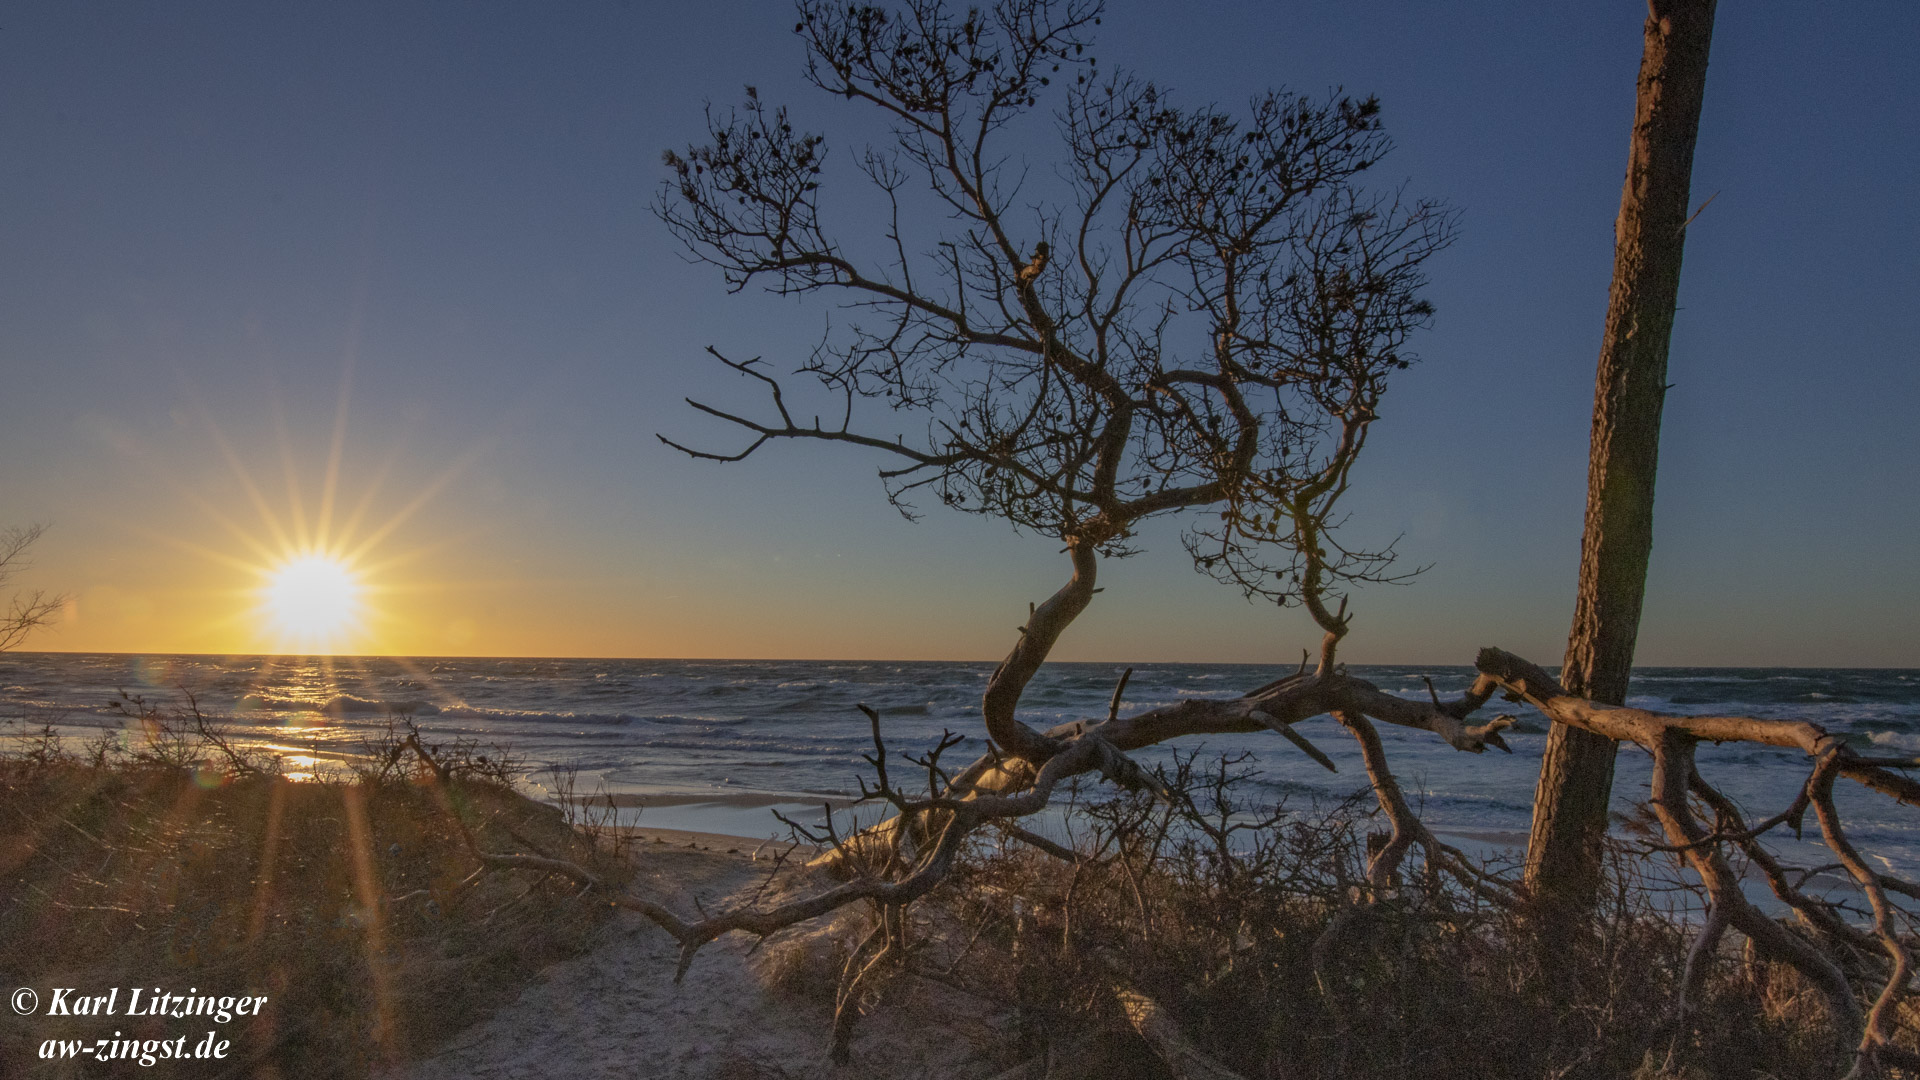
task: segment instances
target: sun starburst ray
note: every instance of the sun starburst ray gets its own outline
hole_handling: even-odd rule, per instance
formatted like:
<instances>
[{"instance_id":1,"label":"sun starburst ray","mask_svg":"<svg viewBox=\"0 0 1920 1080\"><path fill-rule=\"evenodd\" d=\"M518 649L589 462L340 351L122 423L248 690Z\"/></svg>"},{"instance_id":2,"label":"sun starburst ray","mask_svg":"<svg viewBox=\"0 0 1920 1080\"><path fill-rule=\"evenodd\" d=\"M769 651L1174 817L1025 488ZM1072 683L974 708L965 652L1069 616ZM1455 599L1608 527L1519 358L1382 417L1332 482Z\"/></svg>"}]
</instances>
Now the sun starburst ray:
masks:
<instances>
[{"instance_id":1,"label":"sun starburst ray","mask_svg":"<svg viewBox=\"0 0 1920 1080\"><path fill-rule=\"evenodd\" d=\"M273 394L271 410L279 448L290 518L297 546L304 549L315 546L315 538L308 524L296 456L292 443L291 432L280 394Z\"/></svg>"},{"instance_id":2,"label":"sun starburst ray","mask_svg":"<svg viewBox=\"0 0 1920 1080\"><path fill-rule=\"evenodd\" d=\"M337 495L346 440L349 409L356 355L354 344L357 340L359 328L359 313L357 310L349 334L349 346L343 369L326 469L324 474L317 526L316 545L323 548L331 541L328 532Z\"/></svg>"},{"instance_id":3,"label":"sun starburst ray","mask_svg":"<svg viewBox=\"0 0 1920 1080\"><path fill-rule=\"evenodd\" d=\"M357 560L382 541L408 519L425 506L477 459L485 449L482 445L476 445L425 486L420 492L385 522L373 531L356 546L347 550L348 560Z\"/></svg>"}]
</instances>

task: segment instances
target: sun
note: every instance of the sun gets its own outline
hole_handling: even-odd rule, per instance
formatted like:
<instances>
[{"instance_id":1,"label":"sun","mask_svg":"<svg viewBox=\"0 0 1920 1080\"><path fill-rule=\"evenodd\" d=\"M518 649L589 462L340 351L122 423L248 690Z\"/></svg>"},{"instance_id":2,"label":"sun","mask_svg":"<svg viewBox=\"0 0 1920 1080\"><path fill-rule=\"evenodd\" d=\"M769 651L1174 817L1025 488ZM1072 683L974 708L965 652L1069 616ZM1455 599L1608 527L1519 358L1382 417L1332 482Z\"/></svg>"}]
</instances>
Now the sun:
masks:
<instances>
[{"instance_id":1,"label":"sun","mask_svg":"<svg viewBox=\"0 0 1920 1080\"><path fill-rule=\"evenodd\" d=\"M274 628L287 637L311 641L330 638L350 630L357 623L362 587L354 570L343 558L323 553L308 553L290 556L269 572L263 591L263 607Z\"/></svg>"},{"instance_id":2,"label":"sun","mask_svg":"<svg viewBox=\"0 0 1920 1080\"><path fill-rule=\"evenodd\" d=\"M174 479L171 484L203 517L227 533L228 543L213 544L172 531L142 530L153 540L217 563L234 573L229 585L215 589L226 613L210 618L203 632L219 652L321 658L324 670L332 671L326 658L390 654L389 633L422 633L407 611L393 611L394 600L447 592L471 584L406 579L425 556L457 546L465 529L439 528L429 542L397 548L400 531L484 453L488 444L477 442L414 490L394 491L387 481L414 472L397 447L377 468L347 470L352 367L351 355L342 375L330 446L322 458L299 453L285 411L277 401L269 411L278 429L280 479L260 475L261 466L272 466L271 453L231 441L205 405L196 408L244 500L237 508ZM247 505L258 517L257 523L245 519ZM448 624L449 639L459 620Z\"/></svg>"}]
</instances>

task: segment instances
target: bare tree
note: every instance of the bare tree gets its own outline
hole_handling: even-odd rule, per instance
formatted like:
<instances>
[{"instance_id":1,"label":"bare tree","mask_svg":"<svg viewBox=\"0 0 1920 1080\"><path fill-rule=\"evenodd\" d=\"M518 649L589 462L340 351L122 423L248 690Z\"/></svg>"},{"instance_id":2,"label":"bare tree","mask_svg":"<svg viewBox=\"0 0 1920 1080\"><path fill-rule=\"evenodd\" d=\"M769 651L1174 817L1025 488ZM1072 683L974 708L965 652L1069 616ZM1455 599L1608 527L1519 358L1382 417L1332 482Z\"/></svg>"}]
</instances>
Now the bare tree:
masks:
<instances>
[{"instance_id":1,"label":"bare tree","mask_svg":"<svg viewBox=\"0 0 1920 1080\"><path fill-rule=\"evenodd\" d=\"M1650 0L1628 168L1616 228L1615 268L1597 377L1587 503L1575 617L1561 680L1570 693L1617 706L1625 702L1652 543L1652 514L1669 345L1681 272L1694 146L1702 106L1716 0ZM1551 730L1538 784L1525 879L1545 912L1585 910L1596 898L1616 744L1600 735L1560 723Z\"/></svg>"},{"instance_id":2,"label":"bare tree","mask_svg":"<svg viewBox=\"0 0 1920 1080\"><path fill-rule=\"evenodd\" d=\"M66 597L37 590L12 596L4 613L0 615L0 652L6 652L18 646L31 631L51 621L65 602ZM27 569L26 552L44 533L45 526L33 525L8 530L0 534L0 590L6 589L18 575Z\"/></svg>"},{"instance_id":3,"label":"bare tree","mask_svg":"<svg viewBox=\"0 0 1920 1080\"><path fill-rule=\"evenodd\" d=\"M1453 216L1436 204L1357 183L1390 148L1375 100L1266 92L1240 117L1213 107L1181 107L1151 81L1098 68L1089 48L1101 7L1086 0L1012 0L962 13L922 0L898 10L801 0L796 31L807 48L806 79L828 94L875 107L892 127L888 145L859 150L853 164L871 187L879 262L870 266L821 213L827 146L749 88L741 109L709 109L707 142L664 156L672 173L655 208L695 258L718 267L731 288L835 295L855 314L843 332L829 335L798 369L836 399L837 424L797 418L785 385L754 360L717 359L759 383L771 400L768 420L690 402L751 434L745 448L723 453L666 441L696 457L736 461L779 439L856 443L894 459L881 473L891 499L910 515L920 495L965 512L994 515L1063 545L1074 572L1054 596L1035 606L985 691L982 717L997 750L1036 768L1065 745L1014 718L1021 694L1065 629L1092 602L1100 559L1128 554L1136 527L1153 516L1208 509L1214 516L1189 522L1188 545L1201 567L1273 600L1324 609L1343 584L1387 578L1392 551L1350 551L1332 540L1336 511L1390 375L1411 363L1406 341L1433 313L1421 296L1424 262L1452 239ZM1048 94L1059 98L1060 180L1049 190L1006 145ZM855 429L856 405L871 399L925 427L915 436Z\"/></svg>"},{"instance_id":4,"label":"bare tree","mask_svg":"<svg viewBox=\"0 0 1920 1080\"><path fill-rule=\"evenodd\" d=\"M892 459L880 474L892 503L913 517L917 498L1003 519L1061 545L1073 574L1028 617L982 695L990 753L955 773L927 758L928 797L911 800L888 782L876 718L875 790L899 815L853 844L833 835L829 861L854 879L818 896L696 927L664 922L691 951L727 928L767 932L860 899L879 906L881 928L942 879L975 829L1038 811L1061 781L1093 770L1126 787L1159 790L1128 752L1187 734L1274 730L1331 769L1333 764L1290 726L1332 712L1360 737L1384 807L1406 812L1367 717L1435 732L1461 751L1501 746L1506 717L1471 726L1464 719L1486 700L1410 702L1350 676L1336 663L1352 583L1393 580L1392 553L1338 543L1339 506L1391 375L1413 363L1407 340L1430 319L1423 264L1453 239L1454 215L1435 203L1359 184L1390 148L1375 100L1265 92L1242 114L1180 106L1151 81L1098 68L1090 50L1100 5L1082 0L1004 0L989 10L951 11L933 0L912 0L901 10L801 0L796 31L807 48L806 79L829 95L874 107L889 123L890 141L854 156L878 214L866 243L824 220L827 145L749 87L740 109L707 111L707 141L673 153L655 210L695 259L718 267L730 288L837 297L854 318L819 344L796 372L832 399L837 422L823 425L762 362L711 354L765 392L764 419L694 400L689 405L748 433L744 447L718 451L661 439L696 458L737 462L778 439L852 443ZM1324 633L1318 665L1244 694L1120 716L1124 679L1107 716L1036 731L1016 718L1021 695L1064 631L1092 602L1101 560L1130 554L1142 521L1185 513L1185 543L1198 568L1261 599L1306 606ZM1473 887L1501 891L1407 813L1369 877L1390 892L1398 863L1413 845ZM1049 93L1059 98L1057 184L1042 183L1010 147ZM920 430L858 429L856 413L869 401ZM861 948L859 971L897 953L889 930Z\"/></svg>"}]
</instances>

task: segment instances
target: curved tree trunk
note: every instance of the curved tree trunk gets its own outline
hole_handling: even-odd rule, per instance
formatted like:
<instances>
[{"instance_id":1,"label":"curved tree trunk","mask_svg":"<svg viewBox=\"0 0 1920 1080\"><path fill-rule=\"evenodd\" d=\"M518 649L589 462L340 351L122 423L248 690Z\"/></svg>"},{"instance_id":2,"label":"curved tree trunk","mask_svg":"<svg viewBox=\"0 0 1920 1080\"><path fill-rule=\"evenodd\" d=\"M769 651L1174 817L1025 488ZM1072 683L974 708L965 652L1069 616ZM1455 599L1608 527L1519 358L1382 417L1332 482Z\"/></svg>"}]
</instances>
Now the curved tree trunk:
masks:
<instances>
[{"instance_id":1,"label":"curved tree trunk","mask_svg":"<svg viewBox=\"0 0 1920 1080\"><path fill-rule=\"evenodd\" d=\"M1072 578L1043 603L1034 608L1015 645L990 678L982 703L984 722L991 740L1002 750L1038 766L1050 755L1053 743L1014 717L1027 684L1043 665L1060 634L1089 604L1094 593L1098 557L1092 544L1071 542L1068 549L1074 569Z\"/></svg>"},{"instance_id":2,"label":"curved tree trunk","mask_svg":"<svg viewBox=\"0 0 1920 1080\"><path fill-rule=\"evenodd\" d=\"M1616 260L1598 372L1591 441L1589 485L1575 617L1560 681L1571 693L1604 703L1625 703L1650 553L1657 455L1670 337L1681 270L1692 161L1702 103L1716 0L1650 0L1630 157L1616 229ZM1551 729L1536 796L1526 867L1526 886L1545 910L1585 910L1597 894L1616 744L1602 736L1557 724Z\"/></svg>"}]
</instances>

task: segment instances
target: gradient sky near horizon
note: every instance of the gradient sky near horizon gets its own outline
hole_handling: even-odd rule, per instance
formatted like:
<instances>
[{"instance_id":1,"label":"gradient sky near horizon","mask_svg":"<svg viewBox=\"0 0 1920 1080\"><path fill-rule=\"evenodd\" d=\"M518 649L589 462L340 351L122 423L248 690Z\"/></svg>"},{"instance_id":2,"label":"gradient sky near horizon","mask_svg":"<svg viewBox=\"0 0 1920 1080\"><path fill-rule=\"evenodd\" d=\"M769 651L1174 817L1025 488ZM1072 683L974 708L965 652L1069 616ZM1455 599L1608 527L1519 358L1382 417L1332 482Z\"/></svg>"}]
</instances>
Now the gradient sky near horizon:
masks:
<instances>
[{"instance_id":1,"label":"gradient sky near horizon","mask_svg":"<svg viewBox=\"0 0 1920 1080\"><path fill-rule=\"evenodd\" d=\"M253 567L322 524L364 547L368 618L342 651L482 655L994 658L1068 568L1051 543L936 508L912 525L886 505L870 458L848 447L789 445L730 467L681 458L653 435L726 444L733 436L682 405L688 394L744 408L759 404L701 354L707 344L790 368L807 355L832 311L821 302L729 295L711 268L689 265L651 212L663 151L699 136L702 104L735 102L748 82L830 140L840 166L872 128L857 107L804 88L791 9L782 3L368 4L10 3L0 44L0 527L49 523L22 584L70 594L63 618L28 649L253 652L277 645L258 623ZM1345 655L1354 662L1467 663L1482 644L1557 663L1572 610L1592 394L1645 4L1562 2L1112 4L1097 47L1103 67L1128 67L1173 87L1180 102L1238 104L1268 85L1379 94L1397 149L1376 172L1462 210L1461 241L1430 264L1438 319L1415 343L1423 362L1390 390L1352 500L1357 538L1402 538L1406 564L1432 566L1409 586L1363 590ZM1666 416L1641 664L1920 666L1920 370L1912 327L1920 286L1920 4L1722 4L1694 173L1694 203L1715 199L1690 229ZM1300 614L1254 606L1193 572L1169 522L1146 531L1149 554L1106 567L1103 593L1055 653L1062 659L1272 661L1293 658L1316 637Z\"/></svg>"}]
</instances>

